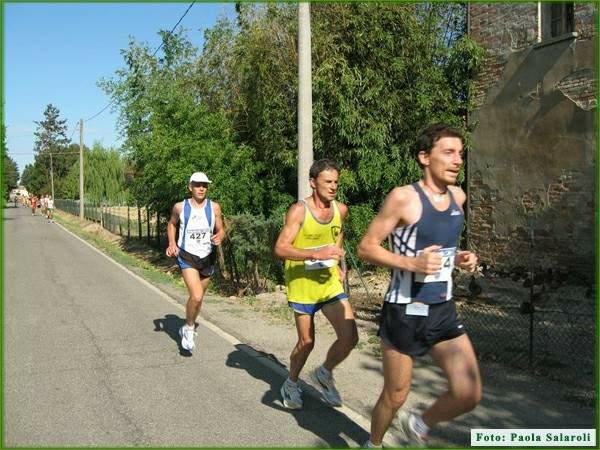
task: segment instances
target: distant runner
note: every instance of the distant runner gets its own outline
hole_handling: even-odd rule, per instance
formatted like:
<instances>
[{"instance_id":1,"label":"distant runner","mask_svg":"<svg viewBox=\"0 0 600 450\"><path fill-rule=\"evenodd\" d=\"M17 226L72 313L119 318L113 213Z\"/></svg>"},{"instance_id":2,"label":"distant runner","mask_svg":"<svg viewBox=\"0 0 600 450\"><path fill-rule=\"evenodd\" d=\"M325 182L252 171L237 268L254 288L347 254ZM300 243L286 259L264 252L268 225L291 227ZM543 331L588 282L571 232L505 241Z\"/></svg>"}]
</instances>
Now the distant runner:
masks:
<instances>
[{"instance_id":1,"label":"distant runner","mask_svg":"<svg viewBox=\"0 0 600 450\"><path fill-rule=\"evenodd\" d=\"M54 200L53 200L52 196L48 195L46 199L46 203L47 217L49 223L53 223Z\"/></svg>"}]
</instances>

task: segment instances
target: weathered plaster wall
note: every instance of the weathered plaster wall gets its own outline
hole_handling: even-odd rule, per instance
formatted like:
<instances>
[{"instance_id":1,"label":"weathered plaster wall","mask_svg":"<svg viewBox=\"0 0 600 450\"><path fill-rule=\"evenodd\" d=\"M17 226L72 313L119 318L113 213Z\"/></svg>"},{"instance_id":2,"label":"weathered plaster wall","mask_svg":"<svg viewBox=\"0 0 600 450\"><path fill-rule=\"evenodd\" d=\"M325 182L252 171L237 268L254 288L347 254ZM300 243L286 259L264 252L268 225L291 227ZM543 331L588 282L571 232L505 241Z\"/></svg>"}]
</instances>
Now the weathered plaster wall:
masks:
<instances>
[{"instance_id":1,"label":"weathered plaster wall","mask_svg":"<svg viewBox=\"0 0 600 450\"><path fill-rule=\"evenodd\" d=\"M596 51L594 33L594 4L575 4L575 27L580 35L537 44L537 3L513 4L470 4L470 35L487 49L486 67L478 77L473 94L479 107L469 120L475 127L472 150L468 161L469 217L469 243L486 263L505 268L527 265L532 254L538 266L567 269L583 279L592 279L595 253L594 228L596 145ZM535 247L532 252L529 245L532 230Z\"/></svg>"}]
</instances>

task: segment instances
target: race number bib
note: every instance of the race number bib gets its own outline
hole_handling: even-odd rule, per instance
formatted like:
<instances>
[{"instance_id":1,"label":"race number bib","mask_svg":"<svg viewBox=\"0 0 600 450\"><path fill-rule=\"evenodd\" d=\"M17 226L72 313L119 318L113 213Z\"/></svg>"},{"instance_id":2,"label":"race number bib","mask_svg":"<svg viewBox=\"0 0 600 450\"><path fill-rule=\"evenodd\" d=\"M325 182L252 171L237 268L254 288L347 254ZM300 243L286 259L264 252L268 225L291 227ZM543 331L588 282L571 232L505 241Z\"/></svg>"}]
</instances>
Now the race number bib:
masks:
<instances>
[{"instance_id":1,"label":"race number bib","mask_svg":"<svg viewBox=\"0 0 600 450\"><path fill-rule=\"evenodd\" d=\"M444 248L436 251L442 256L442 269L438 272L433 274L427 275L423 273L415 273L415 281L420 283L439 282L447 282L451 280L452 272L454 268L454 262L456 254L456 246L451 248ZM420 251L416 253L418 255L423 252Z\"/></svg>"},{"instance_id":2,"label":"race number bib","mask_svg":"<svg viewBox=\"0 0 600 450\"><path fill-rule=\"evenodd\" d=\"M427 317L429 312L429 305L418 302L413 303L406 304L405 313L407 315Z\"/></svg>"},{"instance_id":3,"label":"race number bib","mask_svg":"<svg viewBox=\"0 0 600 450\"><path fill-rule=\"evenodd\" d=\"M194 240L200 243L200 242L204 241L207 237L210 237L210 232L207 230L187 230L187 238L190 240Z\"/></svg>"},{"instance_id":4,"label":"race number bib","mask_svg":"<svg viewBox=\"0 0 600 450\"><path fill-rule=\"evenodd\" d=\"M305 270L309 271L325 269L333 267L336 263L335 259L320 260L316 259L310 259L304 261ZM316 247L312 247L307 249L318 249L326 246L318 246Z\"/></svg>"}]
</instances>

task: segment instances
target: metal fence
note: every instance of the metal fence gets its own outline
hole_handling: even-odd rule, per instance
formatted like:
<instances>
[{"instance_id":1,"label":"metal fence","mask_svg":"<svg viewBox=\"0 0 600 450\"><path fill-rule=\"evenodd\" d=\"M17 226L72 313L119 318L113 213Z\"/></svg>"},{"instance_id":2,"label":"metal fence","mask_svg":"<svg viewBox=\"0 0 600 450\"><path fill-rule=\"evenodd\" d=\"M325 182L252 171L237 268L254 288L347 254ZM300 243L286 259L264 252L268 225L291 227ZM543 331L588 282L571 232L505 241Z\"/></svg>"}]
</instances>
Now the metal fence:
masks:
<instances>
[{"instance_id":1,"label":"metal fence","mask_svg":"<svg viewBox=\"0 0 600 450\"><path fill-rule=\"evenodd\" d=\"M145 240L147 244L158 248L166 244L166 219L161 217L156 213L151 213L148 208L126 205L115 205L89 204L87 202L84 206L84 218L97 223L112 233L124 237L141 239ZM79 200L57 199L55 202L57 208L74 215L79 215Z\"/></svg>"},{"instance_id":2,"label":"metal fence","mask_svg":"<svg viewBox=\"0 0 600 450\"><path fill-rule=\"evenodd\" d=\"M593 405L596 397L595 384L595 368L596 314L595 303L588 287L566 283L562 286L551 289L542 285L532 292L530 288L523 286L523 282L501 277L464 277L458 282L456 300L457 309L468 331L480 359L495 361L529 371L537 376L550 378L561 382L564 388L560 394L568 400L574 400L589 406ZM475 283L483 289L478 295L468 292L479 289L474 288Z\"/></svg>"}]
</instances>

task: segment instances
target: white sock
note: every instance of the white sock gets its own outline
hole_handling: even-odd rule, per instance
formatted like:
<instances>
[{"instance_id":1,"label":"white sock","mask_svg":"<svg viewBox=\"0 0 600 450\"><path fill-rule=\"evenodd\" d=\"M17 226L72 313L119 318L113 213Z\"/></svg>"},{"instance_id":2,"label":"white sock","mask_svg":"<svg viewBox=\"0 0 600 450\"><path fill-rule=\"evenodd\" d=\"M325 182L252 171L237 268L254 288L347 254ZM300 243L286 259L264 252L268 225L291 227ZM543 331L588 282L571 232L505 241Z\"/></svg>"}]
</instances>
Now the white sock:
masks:
<instances>
[{"instance_id":1,"label":"white sock","mask_svg":"<svg viewBox=\"0 0 600 450\"><path fill-rule=\"evenodd\" d=\"M294 387L297 385L297 382L292 381L289 377L286 379L286 383Z\"/></svg>"},{"instance_id":2,"label":"white sock","mask_svg":"<svg viewBox=\"0 0 600 450\"><path fill-rule=\"evenodd\" d=\"M409 424L414 431L419 435L422 436L427 436L430 430L430 429L424 422L421 415L414 414L410 417L414 420L409 420Z\"/></svg>"},{"instance_id":3,"label":"white sock","mask_svg":"<svg viewBox=\"0 0 600 450\"><path fill-rule=\"evenodd\" d=\"M370 437L369 439L365 444L365 448L383 448L382 445L383 444L377 445L373 444L371 440L370 441Z\"/></svg>"}]
</instances>

